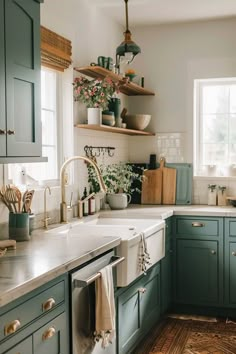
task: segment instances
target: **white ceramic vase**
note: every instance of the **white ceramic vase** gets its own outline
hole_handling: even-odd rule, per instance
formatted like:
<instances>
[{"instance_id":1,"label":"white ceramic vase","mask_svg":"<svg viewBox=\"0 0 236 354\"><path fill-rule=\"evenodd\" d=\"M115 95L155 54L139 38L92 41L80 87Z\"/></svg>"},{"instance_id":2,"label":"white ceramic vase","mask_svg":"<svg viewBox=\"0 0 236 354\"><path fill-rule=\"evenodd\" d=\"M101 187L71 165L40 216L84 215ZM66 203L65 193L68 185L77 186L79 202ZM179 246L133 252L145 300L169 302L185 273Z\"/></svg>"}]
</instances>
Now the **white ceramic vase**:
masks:
<instances>
[{"instance_id":1,"label":"white ceramic vase","mask_svg":"<svg viewBox=\"0 0 236 354\"><path fill-rule=\"evenodd\" d=\"M101 125L102 123L102 112L101 108L87 108L87 114L88 124Z\"/></svg>"},{"instance_id":2,"label":"white ceramic vase","mask_svg":"<svg viewBox=\"0 0 236 354\"><path fill-rule=\"evenodd\" d=\"M116 194L107 194L107 200L109 205L111 209L124 209L127 207L131 200L131 196L128 194L122 193L118 193Z\"/></svg>"}]
</instances>

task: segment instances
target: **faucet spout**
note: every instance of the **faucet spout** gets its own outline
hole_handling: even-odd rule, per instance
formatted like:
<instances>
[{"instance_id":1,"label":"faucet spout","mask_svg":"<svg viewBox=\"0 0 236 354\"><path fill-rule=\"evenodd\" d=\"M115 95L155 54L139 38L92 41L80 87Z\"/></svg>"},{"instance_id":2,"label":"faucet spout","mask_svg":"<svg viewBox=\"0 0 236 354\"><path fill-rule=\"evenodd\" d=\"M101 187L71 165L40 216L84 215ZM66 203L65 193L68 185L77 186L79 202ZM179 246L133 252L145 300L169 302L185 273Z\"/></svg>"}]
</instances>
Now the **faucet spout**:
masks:
<instances>
[{"instance_id":1,"label":"faucet spout","mask_svg":"<svg viewBox=\"0 0 236 354\"><path fill-rule=\"evenodd\" d=\"M61 167L60 172L61 193L61 201L60 210L61 222L67 222L67 209L65 193L65 174L66 168L72 161L79 160L83 160L91 164L94 168L97 175L100 188L102 192L106 193L106 187L102 177L101 172L96 162L95 162L91 159L87 157L81 156L77 155L79 156L74 156L65 161Z\"/></svg>"}]
</instances>

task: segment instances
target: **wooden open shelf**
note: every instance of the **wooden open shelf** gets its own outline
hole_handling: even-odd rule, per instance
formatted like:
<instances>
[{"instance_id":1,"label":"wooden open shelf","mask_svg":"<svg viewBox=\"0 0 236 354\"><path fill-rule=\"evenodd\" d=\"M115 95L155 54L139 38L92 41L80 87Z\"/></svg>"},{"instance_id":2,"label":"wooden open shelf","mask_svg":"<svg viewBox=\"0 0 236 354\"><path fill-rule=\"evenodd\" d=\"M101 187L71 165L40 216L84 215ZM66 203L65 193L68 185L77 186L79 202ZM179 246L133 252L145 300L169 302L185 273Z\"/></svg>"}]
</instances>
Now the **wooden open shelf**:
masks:
<instances>
[{"instance_id":1,"label":"wooden open shelf","mask_svg":"<svg viewBox=\"0 0 236 354\"><path fill-rule=\"evenodd\" d=\"M113 127L105 125L100 125L82 124L76 124L75 127L83 129L87 129L99 131L107 132L124 134L129 135L136 135L149 136L153 136L156 134L149 132L129 129L123 128Z\"/></svg>"},{"instance_id":2,"label":"wooden open shelf","mask_svg":"<svg viewBox=\"0 0 236 354\"><path fill-rule=\"evenodd\" d=\"M121 81L124 78L120 75L116 74L111 71L99 66L89 66L85 67L75 68L73 69L83 74L93 78L102 78L109 77L115 82ZM124 83L126 84L120 86L120 92L121 92L126 95L131 96L135 96L139 95L146 96L155 95L155 93L144 88L132 82L128 82L130 83Z\"/></svg>"}]
</instances>

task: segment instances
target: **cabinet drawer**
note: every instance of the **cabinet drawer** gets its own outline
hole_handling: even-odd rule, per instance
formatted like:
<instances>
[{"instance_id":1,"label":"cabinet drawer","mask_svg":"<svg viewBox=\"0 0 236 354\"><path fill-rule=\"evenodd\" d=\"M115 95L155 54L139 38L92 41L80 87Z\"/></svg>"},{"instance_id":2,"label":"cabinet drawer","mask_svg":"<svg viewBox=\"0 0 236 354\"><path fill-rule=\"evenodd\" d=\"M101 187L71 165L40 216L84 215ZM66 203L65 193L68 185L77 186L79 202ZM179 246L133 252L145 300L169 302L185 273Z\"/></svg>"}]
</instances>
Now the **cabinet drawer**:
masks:
<instances>
[{"instance_id":1,"label":"cabinet drawer","mask_svg":"<svg viewBox=\"0 0 236 354\"><path fill-rule=\"evenodd\" d=\"M31 298L15 307L0 317L0 340L12 334L16 333L27 325L31 322L53 310L53 308L65 301L65 283L66 282L62 281L54 285L39 293L32 294L32 298Z\"/></svg>"},{"instance_id":2,"label":"cabinet drawer","mask_svg":"<svg viewBox=\"0 0 236 354\"><path fill-rule=\"evenodd\" d=\"M29 337L18 344L11 349L6 352L3 353L5 354L31 354L33 353L32 349L33 345L32 340L32 336Z\"/></svg>"},{"instance_id":3,"label":"cabinet drawer","mask_svg":"<svg viewBox=\"0 0 236 354\"><path fill-rule=\"evenodd\" d=\"M202 236L219 237L221 234L223 237L223 223L222 219L218 218L200 218L202 217L195 218L177 217L176 220L175 232L176 236Z\"/></svg>"}]
</instances>

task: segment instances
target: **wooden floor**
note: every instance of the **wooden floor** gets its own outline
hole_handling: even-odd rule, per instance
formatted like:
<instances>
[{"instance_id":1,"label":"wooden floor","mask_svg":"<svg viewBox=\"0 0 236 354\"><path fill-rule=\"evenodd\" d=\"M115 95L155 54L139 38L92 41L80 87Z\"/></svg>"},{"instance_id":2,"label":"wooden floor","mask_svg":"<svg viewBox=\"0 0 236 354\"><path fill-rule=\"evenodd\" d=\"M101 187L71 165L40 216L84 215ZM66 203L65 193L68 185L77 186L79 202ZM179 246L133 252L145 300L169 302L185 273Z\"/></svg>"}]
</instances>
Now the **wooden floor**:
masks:
<instances>
[{"instance_id":1,"label":"wooden floor","mask_svg":"<svg viewBox=\"0 0 236 354\"><path fill-rule=\"evenodd\" d=\"M215 322L202 321L196 320L185 320L173 318L165 318L158 324L132 353L133 354L236 354L236 322L223 319L219 319Z\"/></svg>"}]
</instances>

